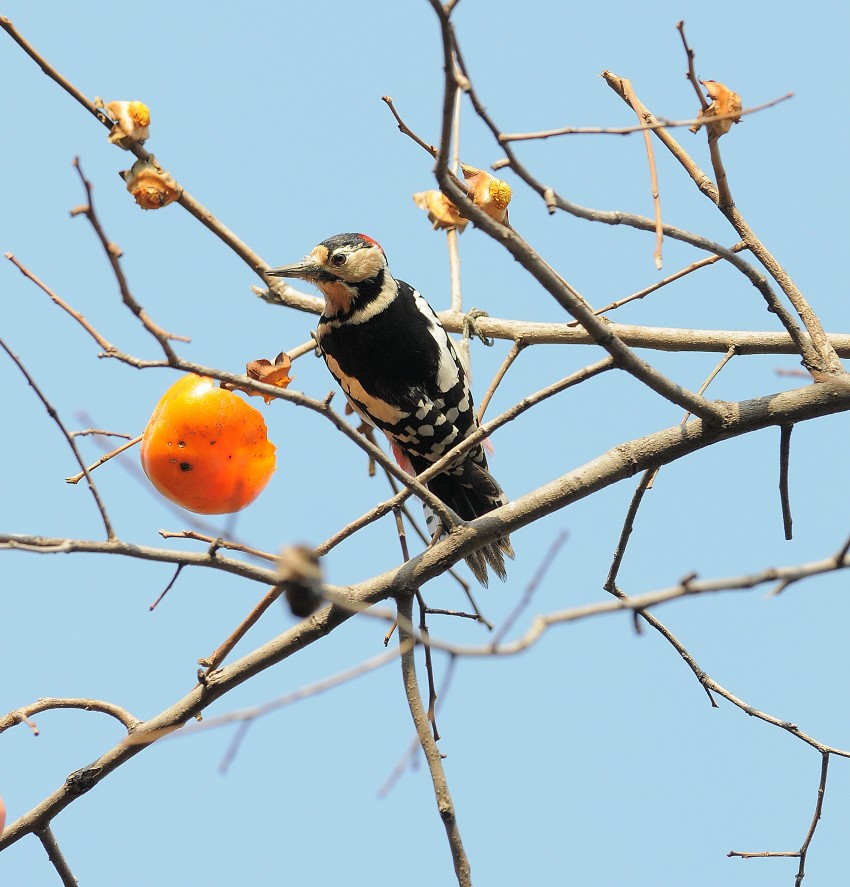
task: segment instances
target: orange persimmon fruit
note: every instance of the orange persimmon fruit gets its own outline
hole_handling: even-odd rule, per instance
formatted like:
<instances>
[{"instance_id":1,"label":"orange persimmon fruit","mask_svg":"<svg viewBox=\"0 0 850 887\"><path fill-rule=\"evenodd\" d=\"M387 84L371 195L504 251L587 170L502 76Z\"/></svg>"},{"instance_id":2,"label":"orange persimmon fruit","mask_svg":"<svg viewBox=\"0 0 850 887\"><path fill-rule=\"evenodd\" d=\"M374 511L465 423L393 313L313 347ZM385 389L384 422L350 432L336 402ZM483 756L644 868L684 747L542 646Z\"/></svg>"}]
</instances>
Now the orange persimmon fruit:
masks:
<instances>
[{"instance_id":1,"label":"orange persimmon fruit","mask_svg":"<svg viewBox=\"0 0 850 887\"><path fill-rule=\"evenodd\" d=\"M148 478L161 494L189 511L205 514L221 514L239 511L255 500L265 487L275 469L275 446L268 440L266 426L262 415L239 396L221 388L211 379L192 374L181 378L168 389L157 405L144 432L140 449L141 464Z\"/></svg>"}]
</instances>

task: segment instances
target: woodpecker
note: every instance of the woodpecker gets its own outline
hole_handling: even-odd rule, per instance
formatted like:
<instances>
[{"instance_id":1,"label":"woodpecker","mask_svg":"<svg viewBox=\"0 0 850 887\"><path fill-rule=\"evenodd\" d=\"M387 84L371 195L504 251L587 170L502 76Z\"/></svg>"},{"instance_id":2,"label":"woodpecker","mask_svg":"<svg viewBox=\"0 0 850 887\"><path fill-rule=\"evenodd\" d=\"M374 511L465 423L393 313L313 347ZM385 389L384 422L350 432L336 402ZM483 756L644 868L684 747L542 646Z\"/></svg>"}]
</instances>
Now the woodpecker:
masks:
<instances>
[{"instance_id":1,"label":"woodpecker","mask_svg":"<svg viewBox=\"0 0 850 887\"><path fill-rule=\"evenodd\" d=\"M269 270L270 276L304 279L319 287L326 303L315 334L318 349L356 414L385 433L400 465L411 474L418 474L478 428L466 371L447 333L433 309L412 286L392 276L383 248L366 234L338 234L317 245L302 261ZM507 502L504 492L489 471L481 442L467 451L456 464L427 483L429 490L467 522ZM469 555L466 560L476 578L486 587L489 567L503 580L506 575L503 555L515 556L507 535ZM426 507L428 529L434 537L442 527L438 517Z\"/></svg>"}]
</instances>

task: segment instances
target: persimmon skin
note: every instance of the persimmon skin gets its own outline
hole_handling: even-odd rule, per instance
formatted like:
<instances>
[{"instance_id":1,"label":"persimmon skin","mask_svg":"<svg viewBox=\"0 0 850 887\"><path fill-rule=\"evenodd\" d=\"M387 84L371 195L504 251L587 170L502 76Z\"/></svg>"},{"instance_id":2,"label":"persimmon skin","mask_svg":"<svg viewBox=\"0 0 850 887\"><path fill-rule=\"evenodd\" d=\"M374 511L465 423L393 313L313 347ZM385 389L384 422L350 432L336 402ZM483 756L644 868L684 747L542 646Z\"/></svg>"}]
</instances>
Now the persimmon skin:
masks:
<instances>
[{"instance_id":1,"label":"persimmon skin","mask_svg":"<svg viewBox=\"0 0 850 887\"><path fill-rule=\"evenodd\" d=\"M204 514L221 514L237 512L253 502L266 486L276 467L275 446L268 440L266 425L261 414L237 395L221 388L211 379L192 374L181 378L168 389L156 406L145 430L140 449L141 465L152 484L162 495L189 511Z\"/></svg>"}]
</instances>

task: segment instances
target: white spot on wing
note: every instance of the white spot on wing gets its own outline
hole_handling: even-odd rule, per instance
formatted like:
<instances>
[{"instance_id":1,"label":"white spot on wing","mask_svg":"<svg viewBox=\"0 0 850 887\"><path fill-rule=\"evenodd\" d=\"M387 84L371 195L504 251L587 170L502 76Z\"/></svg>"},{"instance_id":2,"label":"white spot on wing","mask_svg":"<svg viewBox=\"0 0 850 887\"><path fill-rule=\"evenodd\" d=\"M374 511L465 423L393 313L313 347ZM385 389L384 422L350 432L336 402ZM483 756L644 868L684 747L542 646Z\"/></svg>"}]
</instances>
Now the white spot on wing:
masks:
<instances>
[{"instance_id":1,"label":"white spot on wing","mask_svg":"<svg viewBox=\"0 0 850 887\"><path fill-rule=\"evenodd\" d=\"M458 384L459 378L459 368L448 348L444 346L441 350L437 381L438 386L441 391L446 392L450 390Z\"/></svg>"}]
</instances>

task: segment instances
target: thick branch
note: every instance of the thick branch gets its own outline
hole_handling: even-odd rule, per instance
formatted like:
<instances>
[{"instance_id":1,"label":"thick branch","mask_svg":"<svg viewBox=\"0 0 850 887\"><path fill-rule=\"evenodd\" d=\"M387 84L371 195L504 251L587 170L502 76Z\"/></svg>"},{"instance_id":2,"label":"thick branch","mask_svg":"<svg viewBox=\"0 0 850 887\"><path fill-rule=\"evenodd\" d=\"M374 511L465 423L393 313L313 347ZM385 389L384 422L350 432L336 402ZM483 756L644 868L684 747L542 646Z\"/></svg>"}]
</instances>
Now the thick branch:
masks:
<instances>
[{"instance_id":1,"label":"thick branch","mask_svg":"<svg viewBox=\"0 0 850 887\"><path fill-rule=\"evenodd\" d=\"M23 817L9 825L0 840L0 850L32 831L42 829L79 794L86 791L154 740L180 727L226 692L333 631L357 611L433 578L483 543L505 535L594 492L648 467L668 463L716 442L772 425L802 421L850 408L850 384L834 381L727 406L727 418L722 432L707 432L697 419L624 444L486 516L456 530L417 557L399 567L333 594L341 603L328 606L264 646L210 676L205 687L198 687L159 715L138 726L131 737L106 752L91 765L71 775L65 783ZM77 543L72 540L48 540L0 535L0 547L15 547L35 551L109 550L131 556L174 561L180 558L208 567L226 560L201 554L147 550L121 543ZM840 564L834 556L821 564L773 571L769 576L753 577L753 581L791 581L844 566L845 551ZM593 607L593 613L619 609L644 609L654 601L646 595L628 600L607 602ZM273 572L230 560L228 570L272 585L275 579ZM794 726L775 721L805 741L814 742ZM571 618L591 615L578 609ZM691 583L687 595L700 583ZM489 647L480 655L493 655ZM669 592L656 599L670 599Z\"/></svg>"},{"instance_id":2,"label":"thick branch","mask_svg":"<svg viewBox=\"0 0 850 887\"><path fill-rule=\"evenodd\" d=\"M850 409L850 382L838 379L747 401L723 404L724 422L722 429L706 428L701 420L695 419L622 444L560 477L472 522L455 528L437 543L405 564L343 590L333 588L332 593L371 603L388 597L407 587L418 586L437 576L471 552L613 484L647 469L670 463L716 443L768 427L801 422ZM98 542L1 534L0 548L15 548L41 553L84 551L103 551L154 560L219 568L271 585L277 580L275 572L234 560L192 552L176 552L133 545L121 541Z\"/></svg>"}]
</instances>

